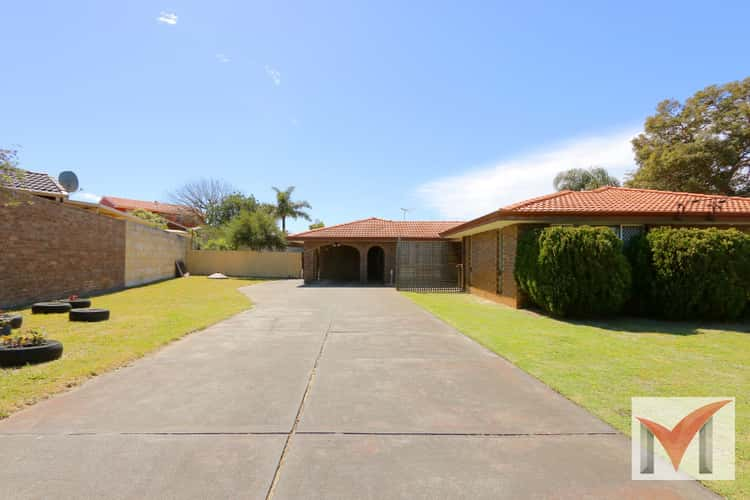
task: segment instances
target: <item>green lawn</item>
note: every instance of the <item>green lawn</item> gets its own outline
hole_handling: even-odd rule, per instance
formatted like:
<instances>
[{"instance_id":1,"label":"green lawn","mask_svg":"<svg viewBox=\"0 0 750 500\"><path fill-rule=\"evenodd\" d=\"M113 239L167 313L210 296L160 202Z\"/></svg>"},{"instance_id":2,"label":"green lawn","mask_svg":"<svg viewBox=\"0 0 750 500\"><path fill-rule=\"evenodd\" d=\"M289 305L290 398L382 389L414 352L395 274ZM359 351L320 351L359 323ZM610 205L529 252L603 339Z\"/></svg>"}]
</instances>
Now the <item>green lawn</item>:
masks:
<instances>
[{"instance_id":1,"label":"green lawn","mask_svg":"<svg viewBox=\"0 0 750 500\"><path fill-rule=\"evenodd\" d=\"M258 282L251 280L232 279L224 280L210 280L204 277L191 277L171 280L93 298L92 307L110 308L111 318L108 322L92 323L68 322L68 314L31 315L30 310L23 310L24 322L21 332L28 327L42 327L48 332L48 338L63 341L64 352L60 361L14 369L0 369L0 418L7 417L10 413L47 396L78 384L90 377L124 365L190 332L201 329L250 307L250 300L237 289Z\"/></svg>"},{"instance_id":2,"label":"green lawn","mask_svg":"<svg viewBox=\"0 0 750 500\"><path fill-rule=\"evenodd\" d=\"M750 498L750 324L705 325L624 318L598 322L559 321L528 311L514 309L482 300L467 294L432 294L404 293L409 298L467 335L504 357L626 434L630 432L630 398L636 396L736 396L737 465L735 482L718 481L706 484L716 491L732 498Z\"/></svg>"}]
</instances>

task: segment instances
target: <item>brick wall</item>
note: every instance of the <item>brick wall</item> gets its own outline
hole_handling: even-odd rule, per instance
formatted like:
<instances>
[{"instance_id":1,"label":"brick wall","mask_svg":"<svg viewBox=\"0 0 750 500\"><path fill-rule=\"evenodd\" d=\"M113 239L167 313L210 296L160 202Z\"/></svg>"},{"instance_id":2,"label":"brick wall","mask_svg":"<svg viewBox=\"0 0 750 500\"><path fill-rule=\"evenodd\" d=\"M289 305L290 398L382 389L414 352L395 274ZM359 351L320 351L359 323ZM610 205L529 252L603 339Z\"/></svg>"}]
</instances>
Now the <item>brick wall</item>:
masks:
<instances>
[{"instance_id":1,"label":"brick wall","mask_svg":"<svg viewBox=\"0 0 750 500\"><path fill-rule=\"evenodd\" d=\"M101 216L53 201L20 193L0 190L0 308L26 304L36 301L62 298L72 294L85 295L91 293L124 287L125 225L123 221Z\"/></svg>"},{"instance_id":2,"label":"brick wall","mask_svg":"<svg viewBox=\"0 0 750 500\"><path fill-rule=\"evenodd\" d=\"M186 261L186 255L188 239L181 235L168 232L142 224L136 222L126 221L125 268L125 286L134 286L174 277L176 276L175 260Z\"/></svg>"},{"instance_id":3,"label":"brick wall","mask_svg":"<svg viewBox=\"0 0 750 500\"><path fill-rule=\"evenodd\" d=\"M512 225L501 229L488 231L476 234L464 239L464 243L469 259L468 263L470 271L467 277L468 289L471 293L515 307L522 307L525 300L516 283L514 273L517 248L517 239L522 226ZM502 273L498 273L501 255L499 251L500 233L502 231ZM499 288L497 280L501 280Z\"/></svg>"},{"instance_id":4,"label":"brick wall","mask_svg":"<svg viewBox=\"0 0 750 500\"><path fill-rule=\"evenodd\" d=\"M497 289L497 284L498 272L497 268L498 248L498 232L495 230L485 232L476 234L471 236L470 259L470 286L479 291L495 294Z\"/></svg>"}]
</instances>

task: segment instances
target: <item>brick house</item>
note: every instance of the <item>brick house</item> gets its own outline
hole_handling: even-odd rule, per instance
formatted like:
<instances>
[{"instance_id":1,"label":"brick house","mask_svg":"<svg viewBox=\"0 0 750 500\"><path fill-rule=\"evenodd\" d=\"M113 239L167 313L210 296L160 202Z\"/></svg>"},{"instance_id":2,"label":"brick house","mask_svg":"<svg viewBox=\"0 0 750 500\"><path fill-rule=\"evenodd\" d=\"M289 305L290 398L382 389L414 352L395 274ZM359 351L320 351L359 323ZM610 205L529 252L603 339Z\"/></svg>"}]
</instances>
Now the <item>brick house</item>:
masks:
<instances>
[{"instance_id":1,"label":"brick house","mask_svg":"<svg viewBox=\"0 0 750 500\"><path fill-rule=\"evenodd\" d=\"M443 231L441 237L462 243L465 273L464 288L472 293L516 307L524 306L524 298L517 288L514 273L518 235L530 227L557 225L585 225L609 227L624 241L655 226L734 227L744 231L750 231L750 198L720 196L615 187L604 187L590 191L563 191L514 204Z\"/></svg>"},{"instance_id":2,"label":"brick house","mask_svg":"<svg viewBox=\"0 0 750 500\"><path fill-rule=\"evenodd\" d=\"M412 249L412 256L426 252L443 255L450 271L451 260L454 274L460 253L459 244L453 244L441 237L440 233L456 226L460 222L432 221L391 221L372 217L365 219L290 235L288 241L304 243L303 265L305 282L327 281L396 284L398 267L405 268L408 251L400 259L405 266L398 266L397 248ZM459 284L449 275L442 277L444 281L455 287ZM435 281L440 281L439 275Z\"/></svg>"},{"instance_id":3,"label":"brick house","mask_svg":"<svg viewBox=\"0 0 750 500\"><path fill-rule=\"evenodd\" d=\"M528 228L553 225L588 225L609 227L624 241L657 226L733 227L750 232L750 198L720 196L615 187L605 187L590 191L564 191L519 202L466 222L447 222L392 221L372 218L291 235L289 240L304 243L304 277L306 283L323 281L381 282L402 288L439 289L461 289L515 307L522 307L525 301L516 284L514 273L518 236Z\"/></svg>"},{"instance_id":4,"label":"brick house","mask_svg":"<svg viewBox=\"0 0 750 500\"><path fill-rule=\"evenodd\" d=\"M201 217L189 208L181 205L171 204L154 201L145 201L109 196L103 196L99 203L105 206L110 207L122 212L130 212L140 209L148 211L159 215L166 219L170 229L177 229L181 230L193 228L202 225L204 222Z\"/></svg>"}]
</instances>

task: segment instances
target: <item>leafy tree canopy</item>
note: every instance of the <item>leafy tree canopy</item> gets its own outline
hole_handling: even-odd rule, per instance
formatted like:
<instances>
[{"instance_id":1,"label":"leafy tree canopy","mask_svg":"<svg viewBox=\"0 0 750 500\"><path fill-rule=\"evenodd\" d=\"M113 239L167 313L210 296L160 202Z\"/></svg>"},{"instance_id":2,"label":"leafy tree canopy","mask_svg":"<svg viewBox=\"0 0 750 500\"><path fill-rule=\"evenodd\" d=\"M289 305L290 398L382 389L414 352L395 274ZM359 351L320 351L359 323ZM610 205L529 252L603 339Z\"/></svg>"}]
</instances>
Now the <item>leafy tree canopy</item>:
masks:
<instances>
[{"instance_id":1,"label":"leafy tree canopy","mask_svg":"<svg viewBox=\"0 0 750 500\"><path fill-rule=\"evenodd\" d=\"M276 221L273 215L263 210L257 210L253 212L243 210L240 215L231 220L227 226L227 240L232 248L248 248L254 250L263 250L270 249L283 250L286 246L285 234L278 228Z\"/></svg>"},{"instance_id":2,"label":"leafy tree canopy","mask_svg":"<svg viewBox=\"0 0 750 500\"><path fill-rule=\"evenodd\" d=\"M728 195L750 195L750 78L720 86L712 85L696 93L683 104L675 100L665 100L658 104L656 114L646 119L644 131L632 141L638 167L631 175L626 185L634 187Z\"/></svg>"},{"instance_id":3,"label":"leafy tree canopy","mask_svg":"<svg viewBox=\"0 0 750 500\"><path fill-rule=\"evenodd\" d=\"M20 172L18 169L17 150L5 149L0 148L0 184L5 184L8 182L13 180L10 176L18 176Z\"/></svg>"},{"instance_id":4,"label":"leafy tree canopy","mask_svg":"<svg viewBox=\"0 0 750 500\"><path fill-rule=\"evenodd\" d=\"M310 230L317 229L325 227L325 226L324 222L319 219L316 219L314 223L310 224L309 227Z\"/></svg>"},{"instance_id":5,"label":"leafy tree canopy","mask_svg":"<svg viewBox=\"0 0 750 500\"><path fill-rule=\"evenodd\" d=\"M251 212L255 211L259 208L259 204L253 195L246 196L240 193L233 193L223 198L215 204L208 207L206 214L206 223L211 226L217 227L226 224L239 215L244 210Z\"/></svg>"},{"instance_id":6,"label":"leafy tree canopy","mask_svg":"<svg viewBox=\"0 0 750 500\"><path fill-rule=\"evenodd\" d=\"M619 186L621 182L615 177L610 175L606 169L601 167L591 167L587 169L579 168L570 169L559 173L555 176L553 183L555 190L559 191L566 190L578 191L594 189L605 186Z\"/></svg>"}]
</instances>

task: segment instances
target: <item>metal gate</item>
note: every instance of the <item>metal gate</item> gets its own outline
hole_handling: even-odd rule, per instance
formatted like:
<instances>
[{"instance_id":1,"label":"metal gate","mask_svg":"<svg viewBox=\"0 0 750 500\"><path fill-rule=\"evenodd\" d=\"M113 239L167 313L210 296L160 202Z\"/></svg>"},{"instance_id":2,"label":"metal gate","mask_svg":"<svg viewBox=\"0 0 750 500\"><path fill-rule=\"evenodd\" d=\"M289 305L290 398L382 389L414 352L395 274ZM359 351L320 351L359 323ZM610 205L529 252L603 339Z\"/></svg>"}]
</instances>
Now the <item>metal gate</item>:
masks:
<instances>
[{"instance_id":1,"label":"metal gate","mask_svg":"<svg viewBox=\"0 0 750 500\"><path fill-rule=\"evenodd\" d=\"M447 241L399 241L397 245L396 286L399 290L424 291L457 292L462 291L461 282L461 244Z\"/></svg>"}]
</instances>

